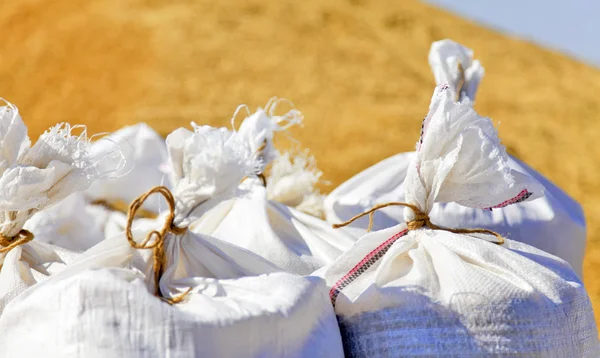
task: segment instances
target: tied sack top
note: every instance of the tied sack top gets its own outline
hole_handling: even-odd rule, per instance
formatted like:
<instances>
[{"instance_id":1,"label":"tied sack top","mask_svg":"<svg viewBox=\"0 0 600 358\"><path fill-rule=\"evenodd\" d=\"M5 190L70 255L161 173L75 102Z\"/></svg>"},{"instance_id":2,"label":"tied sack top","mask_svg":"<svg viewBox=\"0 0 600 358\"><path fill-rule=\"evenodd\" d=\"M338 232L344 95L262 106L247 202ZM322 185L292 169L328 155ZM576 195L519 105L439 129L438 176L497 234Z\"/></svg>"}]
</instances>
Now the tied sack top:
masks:
<instances>
[{"instance_id":1,"label":"tied sack top","mask_svg":"<svg viewBox=\"0 0 600 358\"><path fill-rule=\"evenodd\" d=\"M456 203L436 203L428 214L437 225L468 228L481 227L495 231L510 239L528 244L566 260L581 279L586 239L585 217L579 204L546 178L514 157L508 156L508 164L511 169L532 176L543 186L544 196L535 201L527 200L530 192L524 191L510 203L499 202L488 210L463 206ZM333 223L343 221L368 209L379 203L404 201L405 188L403 184L415 152L397 154L384 160L363 171L339 186L327 196L324 205L327 220ZM447 83L453 97L460 101L467 99L473 105L478 85L485 71L479 62L472 57L473 51L451 40L447 39L432 43L429 55L429 62L437 84L441 85ZM395 225L403 221L403 207L389 206L380 211L373 219L372 226L378 230ZM357 237L363 236L367 227L367 220L357 220L343 230Z\"/></svg>"},{"instance_id":2,"label":"tied sack top","mask_svg":"<svg viewBox=\"0 0 600 358\"><path fill-rule=\"evenodd\" d=\"M456 233L444 228L413 224L425 220L435 202L453 202L470 207L483 209L503 203L508 205L525 190L530 201L541 194L540 186L531 178L511 170L507 164L507 155L490 120L477 115L467 100L457 103L446 85L436 88L417 146L417 152L410 165L405 182L405 200L404 223L365 235L334 263L320 270L318 274L326 279L339 321L346 355L353 357L377 356L391 352L399 356L414 354L543 354L553 356L594 356L598 354L597 329L589 299L581 282L565 261L527 245L484 233Z\"/></svg>"},{"instance_id":3,"label":"tied sack top","mask_svg":"<svg viewBox=\"0 0 600 358\"><path fill-rule=\"evenodd\" d=\"M33 215L60 202L75 192L86 190L94 180L104 175L101 170L107 170L102 157L104 153L91 154L89 150L89 140L85 127L61 123L51 128L41 135L35 144L31 145L26 126L14 105L7 102L5 106L0 107L0 291L0 314L7 304L27 288L46 278L68 258L75 256L72 252L45 243L42 241L56 241L48 235L61 235L57 233L48 233L43 231L43 223L30 223L25 230L25 225ZM42 242L34 241L36 234Z\"/></svg>"},{"instance_id":4,"label":"tied sack top","mask_svg":"<svg viewBox=\"0 0 600 358\"><path fill-rule=\"evenodd\" d=\"M196 126L193 132L181 128L167 137L167 145L173 177L173 192L163 186L154 188L132 202L128 217L127 232L105 240L84 253L64 271L19 297L0 318L0 331L6 332L0 339L0 356L39 356L62 357L66 355L86 357L92 352L98 356L146 357L151 356L189 357L194 356L219 357L262 357L342 357L343 353L337 323L322 279L276 272L277 268L256 254L212 237L195 233L188 229L189 225L215 204L236 194L239 180L256 172L257 163L247 145L238 135L227 130ZM166 199L168 211L161 214L153 227L132 227L135 212L151 194L160 194ZM33 335L37 336L35 345L23 343Z\"/></svg>"},{"instance_id":5,"label":"tied sack top","mask_svg":"<svg viewBox=\"0 0 600 358\"><path fill-rule=\"evenodd\" d=\"M271 160L275 158L265 179L245 178L237 187L239 194L218 204L190 226L191 231L211 236L241 247L257 254L277 266L279 270L302 275L309 275L326 264L333 261L354 243L353 238L341 231L332 229L330 225L321 219L302 213L300 208L310 212L320 212L318 195L314 190L314 185L318 178L318 174L314 174L310 168L303 165L311 162L301 157L295 157L293 165L288 154L282 155L277 152L272 143L274 132L283 130L292 123L298 122L300 117L297 111L292 110L282 117L274 116L272 107L267 112L260 110L245 119L236 133L253 149L254 156L262 160L258 169L261 175Z\"/></svg>"}]
</instances>

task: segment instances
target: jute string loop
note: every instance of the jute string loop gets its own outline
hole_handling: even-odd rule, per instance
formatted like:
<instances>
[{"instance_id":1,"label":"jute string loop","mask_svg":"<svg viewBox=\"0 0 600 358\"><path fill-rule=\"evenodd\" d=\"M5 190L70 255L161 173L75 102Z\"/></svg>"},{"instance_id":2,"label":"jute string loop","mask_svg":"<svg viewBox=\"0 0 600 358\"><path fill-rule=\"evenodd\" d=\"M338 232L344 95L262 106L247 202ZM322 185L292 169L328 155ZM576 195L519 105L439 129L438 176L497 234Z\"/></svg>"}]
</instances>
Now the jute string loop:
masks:
<instances>
[{"instance_id":1,"label":"jute string loop","mask_svg":"<svg viewBox=\"0 0 600 358\"><path fill-rule=\"evenodd\" d=\"M91 205L104 207L106 210L125 213L129 212L128 211L128 205L125 201L119 200L110 201L102 199L97 199L90 202ZM148 219L154 219L158 216L155 212L141 208L139 208L135 216Z\"/></svg>"},{"instance_id":2,"label":"jute string loop","mask_svg":"<svg viewBox=\"0 0 600 358\"><path fill-rule=\"evenodd\" d=\"M13 237L7 237L1 234L0 235L0 246L3 246L0 249L0 253L5 253L11 250L16 247L24 244L33 240L34 236L29 230L21 229L18 234Z\"/></svg>"},{"instance_id":3,"label":"jute string loop","mask_svg":"<svg viewBox=\"0 0 600 358\"><path fill-rule=\"evenodd\" d=\"M140 249L153 249L153 271L156 290L156 295L160 296L159 282L164 272L166 261L164 250L165 239L168 233L172 233L176 235L184 234L188 228L179 228L174 224L175 214L175 200L169 189L163 186L158 186L151 189L137 198L130 204L128 212L126 230L126 236L129 243L133 248ZM160 230L154 230L149 233L143 241L139 243L135 241L132 232L132 226L136 213L148 197L156 193L161 194L166 200L169 207L169 211L163 226ZM171 304L181 302L189 290L180 297L172 298L174 299L160 298Z\"/></svg>"},{"instance_id":4,"label":"jute string loop","mask_svg":"<svg viewBox=\"0 0 600 358\"><path fill-rule=\"evenodd\" d=\"M491 230L483 229L456 229L441 227L432 223L427 213L422 212L417 206L403 202L390 202L388 203L380 204L367 211L357 215L345 222L338 224L332 224L333 228L339 228L347 226L356 220L364 216L369 215L369 225L367 229L367 233L371 231L373 224L373 218L376 211L383 208L391 206L402 206L410 208L415 213L415 218L412 220L406 223L409 230L416 230L423 227L427 227L433 230L439 230L446 231L458 234L485 234L492 235L499 239L499 245L504 244L504 238L498 233Z\"/></svg>"}]
</instances>

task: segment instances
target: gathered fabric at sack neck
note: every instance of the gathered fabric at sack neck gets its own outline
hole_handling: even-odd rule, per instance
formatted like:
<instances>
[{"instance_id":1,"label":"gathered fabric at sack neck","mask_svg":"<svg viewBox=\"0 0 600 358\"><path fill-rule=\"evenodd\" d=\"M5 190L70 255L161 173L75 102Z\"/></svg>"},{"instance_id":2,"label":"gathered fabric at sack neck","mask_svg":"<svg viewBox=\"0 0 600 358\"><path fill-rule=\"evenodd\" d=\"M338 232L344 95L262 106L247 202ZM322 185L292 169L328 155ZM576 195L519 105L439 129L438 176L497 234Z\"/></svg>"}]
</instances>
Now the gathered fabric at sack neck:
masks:
<instances>
[{"instance_id":1,"label":"gathered fabric at sack neck","mask_svg":"<svg viewBox=\"0 0 600 358\"><path fill-rule=\"evenodd\" d=\"M237 186L244 176L252 175L259 166L257 158L253 156L248 145L235 133L223 128L216 128L205 126L194 126L193 132L183 128L178 129L169 135L166 140L172 172L173 191L164 186L155 187L133 200L128 211L126 229L127 239L132 248L152 250L153 270L153 278L155 289L155 294L170 303L180 302L186 294L170 299L163 298L159 285L167 264L166 250L168 250L167 240L173 236L184 236L188 231L188 226L221 201L236 195ZM147 199L154 194L160 194L165 198L168 208L163 226L158 230L151 230L139 244L133 237L132 228L136 214Z\"/></svg>"},{"instance_id":2,"label":"gathered fabric at sack neck","mask_svg":"<svg viewBox=\"0 0 600 358\"><path fill-rule=\"evenodd\" d=\"M498 233L494 231L486 229L455 229L438 226L432 223L427 213L422 212L417 206L403 202L387 202L389 203L380 204L367 211L357 215L345 222L338 224L332 224L333 228L339 228L347 226L356 220L369 214L369 225L367 229L367 233L371 231L373 223L373 217L376 211L389 206L403 206L411 209L414 213L415 217L413 220L406 222L408 230L416 230L425 227L434 230L441 230L459 234L486 234L495 236L500 241L495 243L502 245L504 242L504 237Z\"/></svg>"},{"instance_id":3,"label":"gathered fabric at sack neck","mask_svg":"<svg viewBox=\"0 0 600 358\"><path fill-rule=\"evenodd\" d=\"M4 254L16 247L30 242L35 236L24 228L26 222L36 213L61 201L75 192L86 190L94 180L104 176L113 169L105 160L104 153L100 153L96 156L90 152L90 137L88 137L86 127L78 125L72 126L67 123L60 123L50 128L41 135L34 145L31 145L26 126L19 114L18 108L7 101L2 100L6 104L0 108L0 119L2 126L0 133L0 142L2 146L2 164L0 168L0 187L11 188L2 192L0 196L0 254Z\"/></svg>"},{"instance_id":4,"label":"gathered fabric at sack neck","mask_svg":"<svg viewBox=\"0 0 600 358\"><path fill-rule=\"evenodd\" d=\"M431 222L429 215L434 203L454 202L469 207L478 208L483 210L505 206L520 201L537 198L543 193L541 185L532 178L516 173L510 169L505 148L501 145L490 119L480 117L472 108L469 97L457 103L454 92L447 84L436 87L428 114L423 121L421 136L417 143L417 151L410 166L404 183L406 202L397 202L383 203L340 224L333 224L334 228L343 227L364 216L369 215L369 231L372 226L374 212L389 206L405 206L405 221L409 230L415 230L425 227L430 229L447 231L459 234L482 234L494 236L493 242L501 244L505 241L501 234L487 229L445 228Z\"/></svg>"}]
</instances>

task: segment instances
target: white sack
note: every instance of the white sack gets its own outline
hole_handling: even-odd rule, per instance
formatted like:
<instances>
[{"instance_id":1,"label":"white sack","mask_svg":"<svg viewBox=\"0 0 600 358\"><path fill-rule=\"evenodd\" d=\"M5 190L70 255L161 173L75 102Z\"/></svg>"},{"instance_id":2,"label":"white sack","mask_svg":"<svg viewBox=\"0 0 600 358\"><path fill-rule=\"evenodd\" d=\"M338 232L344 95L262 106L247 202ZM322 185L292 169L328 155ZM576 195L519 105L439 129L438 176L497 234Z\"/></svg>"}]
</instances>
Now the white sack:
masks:
<instances>
[{"instance_id":1,"label":"white sack","mask_svg":"<svg viewBox=\"0 0 600 358\"><path fill-rule=\"evenodd\" d=\"M532 168L515 158L509 157L508 163L511 169L534 177L544 188L545 196L535 201L520 202L513 205L488 211L466 207L455 203L441 203L434 205L430 215L434 222L444 226L479 227L494 230L511 239L529 244L566 260L581 278L586 239L586 231L585 218L581 206L564 192ZM397 154L380 162L358 174L338 187L325 198L324 209L327 220L333 223L342 222L370 208L379 203L404 200L404 182L409 165L414 156L414 152ZM449 90L453 96L457 96L456 84L460 75L457 69L457 62L460 62L465 70L465 87L461 98L474 100L478 84L484 72L479 62L472 59L472 50L450 40L444 40L432 43L429 60L438 85L449 83ZM374 229L381 229L398 224L402 208L388 207L375 214ZM364 235L369 221L365 218L355 222L347 230L355 236Z\"/></svg>"},{"instance_id":2,"label":"white sack","mask_svg":"<svg viewBox=\"0 0 600 358\"><path fill-rule=\"evenodd\" d=\"M173 306L166 304L149 293L141 279L127 271L104 270L88 271L51 285L45 285L12 306L0 320L0 357L45 357L49 358L160 357L180 358L198 357L343 357L339 335L332 335L338 328L322 280L314 277L305 278L283 273L229 280L198 279L198 293L191 309L192 302Z\"/></svg>"},{"instance_id":3,"label":"white sack","mask_svg":"<svg viewBox=\"0 0 600 358\"><path fill-rule=\"evenodd\" d=\"M536 200L522 202L489 211L467 207L454 203L436 203L430 214L433 222L442 226L453 227L485 228L495 231L510 239L528 244L561 258L568 262L581 279L586 242L586 233L585 218L581 206L563 191L530 167L515 158L509 157L508 163L512 170L535 177L544 187L544 196ZM415 154L415 152L399 154L384 160L358 174L332 191L325 200L326 216L328 221L332 223L342 222L378 204L393 201L404 201L404 181L408 167ZM378 211L374 217L373 229L378 230L401 223L403 207L388 207ZM343 229L357 237L364 235L368 226L368 218L364 217L354 222L347 228Z\"/></svg>"},{"instance_id":4,"label":"white sack","mask_svg":"<svg viewBox=\"0 0 600 358\"><path fill-rule=\"evenodd\" d=\"M110 214L103 209L89 205L83 193L79 192L73 194L59 203L36 214L25 223L25 228L34 233L37 242L42 242L54 245L71 251L80 253L93 246L104 239L104 220L98 218L106 217Z\"/></svg>"},{"instance_id":5,"label":"white sack","mask_svg":"<svg viewBox=\"0 0 600 358\"><path fill-rule=\"evenodd\" d=\"M266 166L277 157L278 153L273 142L275 133L285 131L289 128L295 125L302 125L304 117L301 112L294 108L291 101L281 98L273 97L267 103L264 108L258 108L254 113L250 114L247 106L243 105L239 107L234 116L244 107L248 112L248 115L242 122L238 131L238 135L248 144L252 153L256 153L262 164L260 169L264 170ZM276 115L277 107L282 103L288 103L292 108L282 115Z\"/></svg>"},{"instance_id":6,"label":"white sack","mask_svg":"<svg viewBox=\"0 0 600 358\"><path fill-rule=\"evenodd\" d=\"M155 357L225 356L238 357L342 357L343 353L337 324L322 280L275 272L278 268L254 253L217 239L185 230L183 234L167 233L164 239L165 267L158 286L160 297L177 298L183 292L190 290L182 303L171 306L150 295L156 290L150 250L133 250L123 233L103 241L80 256L68 268L19 297L0 319L0 352L13 356L79 357L102 356ZM167 137L176 203L174 226L184 228L219 202L236 195L239 181L245 176L252 175L259 165L246 143L236 134L226 130L207 127L196 127L194 133L180 128ZM152 230L159 228L168 216L166 212L151 226L151 221L139 222L133 236L138 243ZM36 337L36 345L23 344L25 338ZM33 332L30 325L34 320L36 324Z\"/></svg>"},{"instance_id":7,"label":"white sack","mask_svg":"<svg viewBox=\"0 0 600 358\"><path fill-rule=\"evenodd\" d=\"M266 191L259 179L247 179L239 188L246 193L220 203L192 225L192 231L209 235L250 250L275 264L283 271L306 275L333 261L343 252L353 245L355 239L341 231L337 231L324 221L276 202L267 200Z\"/></svg>"},{"instance_id":8,"label":"white sack","mask_svg":"<svg viewBox=\"0 0 600 358\"><path fill-rule=\"evenodd\" d=\"M323 173L317 168L315 158L308 155L308 150L294 154L290 152L280 153L274 146L274 137L277 132L284 132L289 128L295 125L302 125L304 119L302 113L294 108L282 115L275 115L277 107L283 102L293 107L293 103L285 99L272 97L264 108L260 108L254 113L248 115L241 124L238 134L249 143L251 149L261 161L261 172L265 172L266 167L270 166L266 178L268 199L276 201L313 216L323 218L323 209L322 205L324 198L316 187ZM236 112L245 107L241 105Z\"/></svg>"},{"instance_id":9,"label":"white sack","mask_svg":"<svg viewBox=\"0 0 600 358\"><path fill-rule=\"evenodd\" d=\"M128 204L133 200L153 187L160 185L171 187L168 179L162 169L168 159L165 140L149 126L144 123L125 127L92 144L91 151L99 153L105 153L109 151L113 151L115 147L122 151L122 156L127 160L127 164L112 178L97 181L93 183L86 193L90 200L104 200L108 202L120 202ZM143 207L154 212L159 212L159 200L151 200Z\"/></svg>"},{"instance_id":10,"label":"white sack","mask_svg":"<svg viewBox=\"0 0 600 358\"><path fill-rule=\"evenodd\" d=\"M528 245L510 240L501 246L489 241L498 241L494 236L479 234L458 234L426 227L411 231L402 223L364 236L333 264L320 270L319 274L326 279L340 324L346 355L352 357L427 355L484 355L489 354L564 357L595 357L599 355L596 323L590 301L581 282L565 261ZM479 117L470 107L469 100L457 104L447 86L436 89L416 152L408 167L404 184L405 201L428 214L437 202L455 202L470 208L485 208L508 202L523 190L533 193L542 192L534 180L511 169L506 154L489 119ZM403 221L408 222L415 218L415 212L405 207ZM464 228L454 222L450 228Z\"/></svg>"},{"instance_id":11,"label":"white sack","mask_svg":"<svg viewBox=\"0 0 600 358\"><path fill-rule=\"evenodd\" d=\"M0 109L0 234L13 242L25 237L27 233L22 230L29 219L36 213L62 200L73 193L87 189L93 179L99 175L97 162L89 152L89 144L84 127L59 124L42 134L36 143L32 146L25 126L15 106L8 103ZM0 254L0 314L9 301L17 296L28 287L45 278L56 269L56 264L62 264L64 259L70 259L74 256L69 252L44 243L59 240L60 232L50 232L38 231L36 223L32 223L28 228L39 242L31 241ZM73 135L71 131L80 131L80 135Z\"/></svg>"},{"instance_id":12,"label":"white sack","mask_svg":"<svg viewBox=\"0 0 600 358\"><path fill-rule=\"evenodd\" d=\"M243 121L238 134L253 148L259 148L266 137L266 146L259 157L263 159L259 172L268 164L264 162L264 158L276 158L265 189L261 181L255 178L248 178L239 185L239 195L220 203L193 223L191 229L196 232L212 236L239 246L258 254L276 265L283 271L304 275L309 274L326 264L331 262L354 243L353 237L342 232L335 230L326 222L318 218L310 216L284 204L290 204L308 209L318 207L318 204L307 205L307 198L316 193L313 186L320 176L304 165L294 168L285 154L272 153L275 149L271 146L274 130L280 127L273 126L281 121L276 117L266 116L264 111L260 110ZM272 198L281 199L283 204L269 199L269 189ZM246 135L255 132L263 133L262 136ZM303 157L297 157L299 166Z\"/></svg>"}]
</instances>

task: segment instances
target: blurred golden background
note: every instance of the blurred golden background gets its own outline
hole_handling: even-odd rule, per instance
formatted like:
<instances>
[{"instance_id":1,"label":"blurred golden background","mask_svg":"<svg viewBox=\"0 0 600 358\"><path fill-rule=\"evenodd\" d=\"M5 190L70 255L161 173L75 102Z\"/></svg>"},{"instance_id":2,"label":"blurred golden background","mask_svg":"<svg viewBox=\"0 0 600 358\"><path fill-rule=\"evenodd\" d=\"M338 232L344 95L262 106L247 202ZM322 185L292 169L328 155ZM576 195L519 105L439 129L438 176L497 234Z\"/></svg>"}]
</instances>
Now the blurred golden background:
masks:
<instances>
[{"instance_id":1,"label":"blurred golden background","mask_svg":"<svg viewBox=\"0 0 600 358\"><path fill-rule=\"evenodd\" d=\"M479 113L491 117L499 126L500 135L509 150L558 184L584 206L588 223L588 245L584 271L585 283L600 319L600 218L600 122L600 70L556 53L487 29L417 1L377 0L280 1L200 0L114 0L92 1L58 0L13 0L0 3L0 32L3 36L0 54L0 95L18 106L33 139L49 126L62 121L87 124L91 133L112 131L127 124L145 121L163 134L192 121L203 124L226 125L237 105L244 102L254 109L275 95L291 99L305 115L305 127L292 133L315 155L331 189L359 171L397 152L412 151L435 84L426 59L432 41L449 37L473 49L487 71L475 104Z\"/></svg>"}]
</instances>

